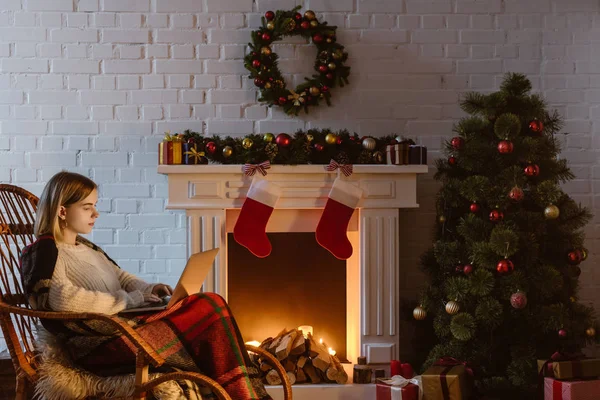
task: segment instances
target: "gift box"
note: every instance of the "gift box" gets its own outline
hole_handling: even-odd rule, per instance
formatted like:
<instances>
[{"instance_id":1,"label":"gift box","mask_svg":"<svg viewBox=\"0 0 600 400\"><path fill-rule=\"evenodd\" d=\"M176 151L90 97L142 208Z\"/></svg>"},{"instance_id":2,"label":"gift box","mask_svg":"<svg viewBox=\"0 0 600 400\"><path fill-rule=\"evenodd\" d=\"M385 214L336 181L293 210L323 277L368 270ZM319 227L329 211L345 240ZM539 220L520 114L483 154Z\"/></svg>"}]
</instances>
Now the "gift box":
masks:
<instances>
[{"instance_id":1,"label":"gift box","mask_svg":"<svg viewBox=\"0 0 600 400\"><path fill-rule=\"evenodd\" d=\"M422 399L422 392L420 392L419 386L421 383L420 377L416 377L412 379L405 379L400 376L395 376L390 379L376 379L376 400L418 400Z\"/></svg>"},{"instance_id":2,"label":"gift box","mask_svg":"<svg viewBox=\"0 0 600 400\"><path fill-rule=\"evenodd\" d=\"M427 147L419 145L410 145L408 151L408 164L415 165L422 165L427 164Z\"/></svg>"},{"instance_id":3,"label":"gift box","mask_svg":"<svg viewBox=\"0 0 600 400\"><path fill-rule=\"evenodd\" d=\"M465 366L461 364L449 366L435 365L427 369L422 375L422 387L424 400L460 400L468 398L470 391L470 386L468 385Z\"/></svg>"},{"instance_id":4,"label":"gift box","mask_svg":"<svg viewBox=\"0 0 600 400\"><path fill-rule=\"evenodd\" d=\"M386 163L389 165L402 165L403 163L401 149L400 151L401 145L399 144L394 144L392 145L387 145L386 148Z\"/></svg>"},{"instance_id":5,"label":"gift box","mask_svg":"<svg viewBox=\"0 0 600 400\"><path fill-rule=\"evenodd\" d=\"M557 379L590 378L600 377L600 359L587 359L565 360L560 360L553 356L556 359L544 360L538 360L538 371L547 377L553 377Z\"/></svg>"},{"instance_id":6,"label":"gift box","mask_svg":"<svg viewBox=\"0 0 600 400\"><path fill-rule=\"evenodd\" d=\"M208 160L206 157L204 152L197 150L197 143L183 143L183 164L190 165L208 164Z\"/></svg>"},{"instance_id":7,"label":"gift box","mask_svg":"<svg viewBox=\"0 0 600 400\"><path fill-rule=\"evenodd\" d=\"M182 164L183 154L183 139L177 134L172 135L167 131L163 140L159 145L158 151L159 155L159 164L164 164L168 165L177 164Z\"/></svg>"},{"instance_id":8,"label":"gift box","mask_svg":"<svg viewBox=\"0 0 600 400\"><path fill-rule=\"evenodd\" d=\"M544 380L544 400L595 400L600 398L600 380L580 380L562 381L552 378L546 377Z\"/></svg>"}]
</instances>

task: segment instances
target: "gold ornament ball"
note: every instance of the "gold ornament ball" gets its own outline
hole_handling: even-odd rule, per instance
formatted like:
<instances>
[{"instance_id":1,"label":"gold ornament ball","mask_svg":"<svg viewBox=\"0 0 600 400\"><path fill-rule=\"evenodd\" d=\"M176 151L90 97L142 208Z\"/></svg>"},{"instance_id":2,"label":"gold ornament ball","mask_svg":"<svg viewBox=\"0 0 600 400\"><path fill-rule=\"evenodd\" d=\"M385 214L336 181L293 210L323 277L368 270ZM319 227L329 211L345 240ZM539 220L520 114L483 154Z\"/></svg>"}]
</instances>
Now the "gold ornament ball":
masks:
<instances>
[{"instance_id":1,"label":"gold ornament ball","mask_svg":"<svg viewBox=\"0 0 600 400\"><path fill-rule=\"evenodd\" d=\"M312 142L314 140L314 136L312 134L308 134L306 135L306 139L308 142Z\"/></svg>"},{"instance_id":2,"label":"gold ornament ball","mask_svg":"<svg viewBox=\"0 0 600 400\"><path fill-rule=\"evenodd\" d=\"M315 19L316 18L316 14L312 10L308 10L304 13L304 17L310 21Z\"/></svg>"},{"instance_id":3,"label":"gold ornament ball","mask_svg":"<svg viewBox=\"0 0 600 400\"><path fill-rule=\"evenodd\" d=\"M272 84L270 82L266 82L264 86L265 89L270 89L272 88Z\"/></svg>"},{"instance_id":4,"label":"gold ornament ball","mask_svg":"<svg viewBox=\"0 0 600 400\"><path fill-rule=\"evenodd\" d=\"M558 207L554 205L550 205L545 208L544 213L545 218L550 220L559 218L560 212L560 211Z\"/></svg>"},{"instance_id":5,"label":"gold ornament ball","mask_svg":"<svg viewBox=\"0 0 600 400\"><path fill-rule=\"evenodd\" d=\"M336 144L337 140L337 135L333 134L334 133L330 133L326 135L325 139L326 143L331 145Z\"/></svg>"},{"instance_id":6,"label":"gold ornament ball","mask_svg":"<svg viewBox=\"0 0 600 400\"><path fill-rule=\"evenodd\" d=\"M421 306L417 306L413 311L413 317L417 320L423 320L427 317L427 313L423 307Z\"/></svg>"},{"instance_id":7,"label":"gold ornament ball","mask_svg":"<svg viewBox=\"0 0 600 400\"><path fill-rule=\"evenodd\" d=\"M444 215L440 215L442 216L439 216L438 221L443 224L444 223L446 222L446 217Z\"/></svg>"},{"instance_id":8,"label":"gold ornament ball","mask_svg":"<svg viewBox=\"0 0 600 400\"><path fill-rule=\"evenodd\" d=\"M574 303L577 301L576 297L572 296L571 295L570 300L573 304Z\"/></svg>"},{"instance_id":9,"label":"gold ornament ball","mask_svg":"<svg viewBox=\"0 0 600 400\"><path fill-rule=\"evenodd\" d=\"M460 307L458 303L455 301L450 301L446 304L445 308L447 313L451 315L455 315L456 314L460 311Z\"/></svg>"},{"instance_id":10,"label":"gold ornament ball","mask_svg":"<svg viewBox=\"0 0 600 400\"><path fill-rule=\"evenodd\" d=\"M331 70L335 70L337 66L335 63L332 62L328 64L328 68Z\"/></svg>"},{"instance_id":11,"label":"gold ornament ball","mask_svg":"<svg viewBox=\"0 0 600 400\"><path fill-rule=\"evenodd\" d=\"M252 139L248 138L244 138L242 142L242 145L244 149L249 149L253 146L253 142Z\"/></svg>"},{"instance_id":12,"label":"gold ornament ball","mask_svg":"<svg viewBox=\"0 0 600 400\"><path fill-rule=\"evenodd\" d=\"M586 335L591 338L595 337L596 335L596 331L594 327L588 327L590 328L586 329Z\"/></svg>"},{"instance_id":13,"label":"gold ornament ball","mask_svg":"<svg viewBox=\"0 0 600 400\"><path fill-rule=\"evenodd\" d=\"M230 157L232 155L233 151L232 147L230 146L225 146L223 149L223 156L226 158Z\"/></svg>"},{"instance_id":14,"label":"gold ornament ball","mask_svg":"<svg viewBox=\"0 0 600 400\"><path fill-rule=\"evenodd\" d=\"M376 163L380 164L383 163L384 159L384 156L382 152L381 151L377 151L373 153L373 158L375 159Z\"/></svg>"},{"instance_id":15,"label":"gold ornament ball","mask_svg":"<svg viewBox=\"0 0 600 400\"><path fill-rule=\"evenodd\" d=\"M261 48L261 54L266 55L270 55L272 52L271 48L267 46L265 46Z\"/></svg>"},{"instance_id":16,"label":"gold ornament ball","mask_svg":"<svg viewBox=\"0 0 600 400\"><path fill-rule=\"evenodd\" d=\"M274 139L274 135L271 133L267 133L263 135L263 140L268 143L272 142Z\"/></svg>"},{"instance_id":17,"label":"gold ornament ball","mask_svg":"<svg viewBox=\"0 0 600 400\"><path fill-rule=\"evenodd\" d=\"M317 20L312 20L310 23L310 24L312 28L316 28L319 24Z\"/></svg>"},{"instance_id":18,"label":"gold ornament ball","mask_svg":"<svg viewBox=\"0 0 600 400\"><path fill-rule=\"evenodd\" d=\"M332 39L331 38L327 38L326 41L328 43L332 43Z\"/></svg>"},{"instance_id":19,"label":"gold ornament ball","mask_svg":"<svg viewBox=\"0 0 600 400\"><path fill-rule=\"evenodd\" d=\"M362 146L367 150L374 150L376 146L376 141L374 138L368 137L362 141Z\"/></svg>"},{"instance_id":20,"label":"gold ornament ball","mask_svg":"<svg viewBox=\"0 0 600 400\"><path fill-rule=\"evenodd\" d=\"M318 87L314 86L312 86L309 91L311 95L316 96L320 94L320 89Z\"/></svg>"},{"instance_id":21,"label":"gold ornament ball","mask_svg":"<svg viewBox=\"0 0 600 400\"><path fill-rule=\"evenodd\" d=\"M271 21L266 24L267 29L270 30L274 30L275 26L274 22Z\"/></svg>"}]
</instances>

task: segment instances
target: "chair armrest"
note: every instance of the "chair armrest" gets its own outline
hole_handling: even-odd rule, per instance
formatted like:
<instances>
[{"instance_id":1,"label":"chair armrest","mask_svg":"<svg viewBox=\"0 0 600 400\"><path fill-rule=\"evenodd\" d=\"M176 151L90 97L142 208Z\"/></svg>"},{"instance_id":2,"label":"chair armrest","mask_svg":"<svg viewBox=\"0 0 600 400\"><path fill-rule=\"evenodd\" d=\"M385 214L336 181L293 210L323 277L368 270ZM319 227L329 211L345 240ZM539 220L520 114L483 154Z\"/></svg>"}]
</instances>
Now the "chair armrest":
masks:
<instances>
[{"instance_id":1,"label":"chair armrest","mask_svg":"<svg viewBox=\"0 0 600 400\"><path fill-rule=\"evenodd\" d=\"M161 366L165 361L153 348L149 346L141 336L130 326L115 316L95 313L52 312L38 311L22 307L12 306L0 299L0 312L4 313L20 315L35 318L54 320L67 320L71 321L78 320L98 320L106 322L118 330L130 340L155 367Z\"/></svg>"}]
</instances>

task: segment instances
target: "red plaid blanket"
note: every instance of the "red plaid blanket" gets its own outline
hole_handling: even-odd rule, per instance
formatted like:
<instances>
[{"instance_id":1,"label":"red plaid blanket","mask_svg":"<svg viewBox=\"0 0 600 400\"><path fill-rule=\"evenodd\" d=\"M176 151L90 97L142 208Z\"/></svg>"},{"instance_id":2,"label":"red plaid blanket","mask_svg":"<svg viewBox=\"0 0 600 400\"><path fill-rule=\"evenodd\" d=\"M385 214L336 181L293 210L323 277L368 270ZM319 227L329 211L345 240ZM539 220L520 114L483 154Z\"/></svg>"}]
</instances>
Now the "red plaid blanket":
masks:
<instances>
[{"instance_id":1,"label":"red plaid blanket","mask_svg":"<svg viewBox=\"0 0 600 400\"><path fill-rule=\"evenodd\" d=\"M251 363L239 330L230 310L223 298L214 293L203 293L188 297L168 310L134 315L126 319L136 330L166 361L166 366L205 374L218 382L234 400L266 400L271 398L266 392L260 378L258 369ZM120 335L105 336L95 335L73 336L67 340L67 345L76 362L81 366L95 373L103 375L121 372L133 372L135 368L135 348L127 338Z\"/></svg>"}]
</instances>

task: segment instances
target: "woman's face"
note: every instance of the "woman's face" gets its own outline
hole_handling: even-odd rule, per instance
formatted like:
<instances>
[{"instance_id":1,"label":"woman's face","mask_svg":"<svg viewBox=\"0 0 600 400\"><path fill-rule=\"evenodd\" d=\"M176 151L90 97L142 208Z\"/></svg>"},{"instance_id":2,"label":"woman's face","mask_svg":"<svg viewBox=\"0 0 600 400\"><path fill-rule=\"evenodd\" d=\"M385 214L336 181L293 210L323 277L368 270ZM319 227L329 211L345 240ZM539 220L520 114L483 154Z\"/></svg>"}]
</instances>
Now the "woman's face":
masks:
<instances>
[{"instance_id":1,"label":"woman's face","mask_svg":"<svg viewBox=\"0 0 600 400\"><path fill-rule=\"evenodd\" d=\"M87 234L91 232L95 222L99 215L98 211L96 209L98 194L95 188L86 198L76 203L66 207L61 206L59 212L59 216L62 221L61 226L65 226L64 222L66 222L66 229L70 230L78 234Z\"/></svg>"}]
</instances>

